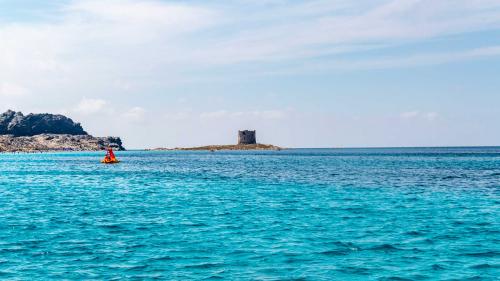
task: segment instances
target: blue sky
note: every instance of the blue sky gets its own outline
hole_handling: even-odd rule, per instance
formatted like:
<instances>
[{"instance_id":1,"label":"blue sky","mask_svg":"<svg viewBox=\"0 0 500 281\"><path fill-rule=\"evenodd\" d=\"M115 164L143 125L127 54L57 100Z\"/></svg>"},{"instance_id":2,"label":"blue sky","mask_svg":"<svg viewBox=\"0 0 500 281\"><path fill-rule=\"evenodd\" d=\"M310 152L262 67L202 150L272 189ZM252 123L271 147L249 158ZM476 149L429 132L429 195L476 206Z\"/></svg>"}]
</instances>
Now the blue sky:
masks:
<instances>
[{"instance_id":1,"label":"blue sky","mask_svg":"<svg viewBox=\"0 0 500 281\"><path fill-rule=\"evenodd\" d=\"M281 0L247 1L72 0L39 1L0 0L0 110L12 109L27 112L46 112L63 113L80 122L93 135L120 135L129 148L166 147L234 143L237 129L257 129L260 142L292 147L437 146L460 145L500 145L500 0L396 0L351 1L343 0L319 0L303 1Z\"/></svg>"}]
</instances>

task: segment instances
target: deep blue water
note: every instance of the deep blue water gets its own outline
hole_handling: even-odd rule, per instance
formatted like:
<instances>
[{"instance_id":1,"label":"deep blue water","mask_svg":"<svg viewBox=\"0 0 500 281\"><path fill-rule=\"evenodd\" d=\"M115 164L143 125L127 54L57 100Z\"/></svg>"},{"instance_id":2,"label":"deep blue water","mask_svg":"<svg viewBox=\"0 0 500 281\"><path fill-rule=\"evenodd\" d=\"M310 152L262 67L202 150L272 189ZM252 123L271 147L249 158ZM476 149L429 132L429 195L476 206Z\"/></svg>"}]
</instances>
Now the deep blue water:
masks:
<instances>
[{"instance_id":1,"label":"deep blue water","mask_svg":"<svg viewBox=\"0 0 500 281\"><path fill-rule=\"evenodd\" d=\"M99 164L102 153L0 154L0 279L18 280L147 279L186 280L217 279L242 280L500 280L500 148L409 148L405 149L340 149L288 150L276 152L118 152L122 163L108 166Z\"/></svg>"}]
</instances>

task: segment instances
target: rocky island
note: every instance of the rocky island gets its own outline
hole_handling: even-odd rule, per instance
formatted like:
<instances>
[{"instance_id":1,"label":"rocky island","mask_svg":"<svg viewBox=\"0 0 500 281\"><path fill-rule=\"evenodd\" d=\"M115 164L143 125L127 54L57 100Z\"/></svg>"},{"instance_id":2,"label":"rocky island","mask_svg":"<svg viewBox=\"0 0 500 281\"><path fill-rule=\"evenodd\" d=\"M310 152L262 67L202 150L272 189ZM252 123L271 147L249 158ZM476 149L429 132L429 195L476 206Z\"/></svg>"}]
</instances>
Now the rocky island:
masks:
<instances>
[{"instance_id":1,"label":"rocky island","mask_svg":"<svg viewBox=\"0 0 500 281\"><path fill-rule=\"evenodd\" d=\"M41 114L32 114L24 115L20 112L10 110L0 115L0 152L27 152L50 151L96 151L105 149L107 147L112 147L118 150L124 150L120 137L95 137L90 135L84 130L80 124L65 116L45 113Z\"/></svg>"},{"instance_id":2,"label":"rocky island","mask_svg":"<svg viewBox=\"0 0 500 281\"><path fill-rule=\"evenodd\" d=\"M243 130L238 132L238 144L232 145L211 145L195 147L183 148L175 148L171 149L165 148L157 148L151 150L204 150L208 151L229 150L282 150L283 148L274 145L262 144L257 143L256 138L256 131Z\"/></svg>"},{"instance_id":3,"label":"rocky island","mask_svg":"<svg viewBox=\"0 0 500 281\"><path fill-rule=\"evenodd\" d=\"M228 150L282 150L283 148L277 146L264 144L257 144L241 145L237 144L239 145L211 145L196 147L185 148L163 149L155 149L158 150L205 150L209 151Z\"/></svg>"}]
</instances>

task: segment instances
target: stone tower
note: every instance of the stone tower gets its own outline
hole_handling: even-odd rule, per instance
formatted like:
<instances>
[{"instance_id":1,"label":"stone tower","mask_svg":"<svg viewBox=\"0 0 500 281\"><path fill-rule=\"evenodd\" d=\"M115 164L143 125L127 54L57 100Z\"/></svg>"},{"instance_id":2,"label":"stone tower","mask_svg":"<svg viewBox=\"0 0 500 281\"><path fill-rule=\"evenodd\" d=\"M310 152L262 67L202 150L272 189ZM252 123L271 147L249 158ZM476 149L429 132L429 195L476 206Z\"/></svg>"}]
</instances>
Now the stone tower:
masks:
<instances>
[{"instance_id":1,"label":"stone tower","mask_svg":"<svg viewBox=\"0 0 500 281\"><path fill-rule=\"evenodd\" d=\"M253 131L245 130L243 131L239 131L238 134L238 144L243 145L252 144L256 144L256 131Z\"/></svg>"}]
</instances>

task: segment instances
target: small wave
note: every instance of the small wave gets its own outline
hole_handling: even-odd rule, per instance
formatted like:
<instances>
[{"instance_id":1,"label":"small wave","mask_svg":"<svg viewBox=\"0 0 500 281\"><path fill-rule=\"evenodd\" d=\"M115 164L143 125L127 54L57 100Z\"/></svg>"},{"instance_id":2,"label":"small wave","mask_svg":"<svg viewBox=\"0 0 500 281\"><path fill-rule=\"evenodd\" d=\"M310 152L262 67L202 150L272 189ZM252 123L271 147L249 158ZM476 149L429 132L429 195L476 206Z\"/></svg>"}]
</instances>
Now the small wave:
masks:
<instances>
[{"instance_id":1,"label":"small wave","mask_svg":"<svg viewBox=\"0 0 500 281\"><path fill-rule=\"evenodd\" d=\"M142 226L138 227L136 227L135 230L140 231L146 231L150 230L150 227Z\"/></svg>"},{"instance_id":2,"label":"small wave","mask_svg":"<svg viewBox=\"0 0 500 281\"><path fill-rule=\"evenodd\" d=\"M180 225L191 227L204 227L208 226L207 224L199 222L181 222Z\"/></svg>"},{"instance_id":3,"label":"small wave","mask_svg":"<svg viewBox=\"0 0 500 281\"><path fill-rule=\"evenodd\" d=\"M343 211L352 212L350 213L359 214L365 214L367 211L367 209L363 207L350 207L343 209Z\"/></svg>"},{"instance_id":4,"label":"small wave","mask_svg":"<svg viewBox=\"0 0 500 281\"><path fill-rule=\"evenodd\" d=\"M6 248L0 249L0 253L16 253L20 252L27 251L27 249L23 247L13 247L11 248Z\"/></svg>"},{"instance_id":5,"label":"small wave","mask_svg":"<svg viewBox=\"0 0 500 281\"><path fill-rule=\"evenodd\" d=\"M330 256L339 256L348 255L349 253L349 251L345 250L328 250L330 251L326 251L320 252L321 255Z\"/></svg>"},{"instance_id":6,"label":"small wave","mask_svg":"<svg viewBox=\"0 0 500 281\"><path fill-rule=\"evenodd\" d=\"M120 225L116 224L101 224L103 225L99 225L99 227L110 230L120 230L124 229L124 227Z\"/></svg>"},{"instance_id":7,"label":"small wave","mask_svg":"<svg viewBox=\"0 0 500 281\"><path fill-rule=\"evenodd\" d=\"M367 250L380 251L396 251L401 250L401 249L394 246L390 244L381 244L383 245L378 245L370 248Z\"/></svg>"},{"instance_id":8,"label":"small wave","mask_svg":"<svg viewBox=\"0 0 500 281\"><path fill-rule=\"evenodd\" d=\"M415 236L419 236L423 235L423 233L419 231L409 231L405 233L406 235Z\"/></svg>"},{"instance_id":9,"label":"small wave","mask_svg":"<svg viewBox=\"0 0 500 281\"><path fill-rule=\"evenodd\" d=\"M202 264L188 265L184 266L184 268L189 269L206 269L216 267L218 267L222 265L219 263L200 263Z\"/></svg>"},{"instance_id":10,"label":"small wave","mask_svg":"<svg viewBox=\"0 0 500 281\"><path fill-rule=\"evenodd\" d=\"M460 237L456 235L448 234L444 234L442 235L438 235L434 237L433 236L433 240L437 240L435 241L442 240L456 240L460 239Z\"/></svg>"},{"instance_id":11,"label":"small wave","mask_svg":"<svg viewBox=\"0 0 500 281\"><path fill-rule=\"evenodd\" d=\"M336 241L332 243L334 244L332 245L335 245L340 247L353 248L357 246L355 244L351 242L346 242Z\"/></svg>"},{"instance_id":12,"label":"small wave","mask_svg":"<svg viewBox=\"0 0 500 281\"><path fill-rule=\"evenodd\" d=\"M128 268L127 267L127 271L144 271L144 269L148 268L148 265L135 265L137 266L132 266Z\"/></svg>"},{"instance_id":13,"label":"small wave","mask_svg":"<svg viewBox=\"0 0 500 281\"><path fill-rule=\"evenodd\" d=\"M358 246L351 242L347 242L335 241L334 242L324 243L326 244L325 246L329 248L333 248L332 250L328 250L323 252L320 253L328 255L328 252L343 251L344 251L347 253L351 251L356 251L360 249ZM332 254L334 253L329 253Z\"/></svg>"},{"instance_id":14,"label":"small wave","mask_svg":"<svg viewBox=\"0 0 500 281\"><path fill-rule=\"evenodd\" d=\"M285 263L290 264L303 264L311 260L307 259L301 258L290 258L285 260Z\"/></svg>"},{"instance_id":15,"label":"small wave","mask_svg":"<svg viewBox=\"0 0 500 281\"><path fill-rule=\"evenodd\" d=\"M486 264L479 264L471 266L470 268L475 269L495 269L500 268L500 265L492 264L494 265L490 264L484 263Z\"/></svg>"},{"instance_id":16,"label":"small wave","mask_svg":"<svg viewBox=\"0 0 500 281\"><path fill-rule=\"evenodd\" d=\"M362 267L358 267L349 266L338 269L340 272L350 274L365 275L369 275L371 272L371 270L367 268Z\"/></svg>"},{"instance_id":17,"label":"small wave","mask_svg":"<svg viewBox=\"0 0 500 281\"><path fill-rule=\"evenodd\" d=\"M163 256L159 257L156 257L148 259L148 261L167 261L172 260L174 259L170 256Z\"/></svg>"},{"instance_id":18,"label":"small wave","mask_svg":"<svg viewBox=\"0 0 500 281\"><path fill-rule=\"evenodd\" d=\"M487 251L485 252L468 253L462 255L464 256L473 257L496 257L500 256L500 252L496 251Z\"/></svg>"},{"instance_id":19,"label":"small wave","mask_svg":"<svg viewBox=\"0 0 500 281\"><path fill-rule=\"evenodd\" d=\"M205 280L223 280L224 278L224 277L213 275L214 276L209 276L209 277L202 279Z\"/></svg>"},{"instance_id":20,"label":"small wave","mask_svg":"<svg viewBox=\"0 0 500 281\"><path fill-rule=\"evenodd\" d=\"M436 271L440 270L445 270L445 267L441 265L437 264L433 264L431 268L433 268L431 269Z\"/></svg>"},{"instance_id":21,"label":"small wave","mask_svg":"<svg viewBox=\"0 0 500 281\"><path fill-rule=\"evenodd\" d=\"M446 176L442 177L442 180L450 180L463 178L463 176L449 175L451 176Z\"/></svg>"},{"instance_id":22,"label":"small wave","mask_svg":"<svg viewBox=\"0 0 500 281\"><path fill-rule=\"evenodd\" d=\"M11 272L0 271L0 276L4 278L12 276L15 276L15 274Z\"/></svg>"},{"instance_id":23,"label":"small wave","mask_svg":"<svg viewBox=\"0 0 500 281\"><path fill-rule=\"evenodd\" d=\"M391 277L382 278L379 280L390 281L413 281L414 279L400 277L398 276L389 276Z\"/></svg>"}]
</instances>

